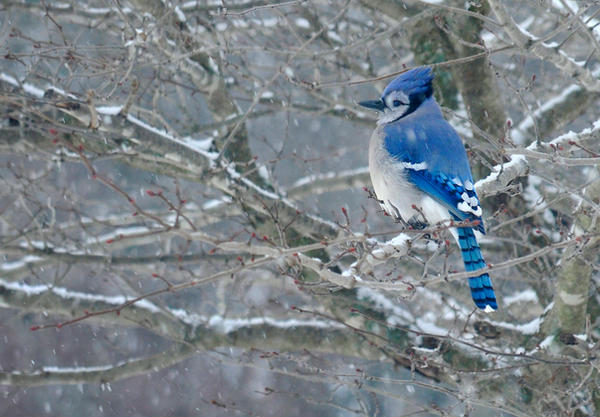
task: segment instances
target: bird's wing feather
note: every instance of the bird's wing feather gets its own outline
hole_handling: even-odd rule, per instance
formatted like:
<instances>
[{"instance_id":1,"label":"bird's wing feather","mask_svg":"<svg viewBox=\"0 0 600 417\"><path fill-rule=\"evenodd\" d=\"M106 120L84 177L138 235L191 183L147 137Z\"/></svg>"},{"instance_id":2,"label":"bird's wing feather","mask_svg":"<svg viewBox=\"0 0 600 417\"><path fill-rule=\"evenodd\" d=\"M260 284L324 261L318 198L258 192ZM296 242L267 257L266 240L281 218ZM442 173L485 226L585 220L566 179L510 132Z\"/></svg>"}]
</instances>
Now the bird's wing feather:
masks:
<instances>
[{"instance_id":1,"label":"bird's wing feather","mask_svg":"<svg viewBox=\"0 0 600 417\"><path fill-rule=\"evenodd\" d=\"M484 233L485 231L481 217L482 212L479 201L473 186L473 181L466 153L463 144L455 130L441 117L434 117L427 120L404 120L400 123L391 124L384 129L385 137L385 147L392 157L402 164L409 181L448 209L453 216L461 220L478 220L477 229Z\"/></svg>"},{"instance_id":2,"label":"bird's wing feather","mask_svg":"<svg viewBox=\"0 0 600 417\"><path fill-rule=\"evenodd\" d=\"M483 222L481 218L482 210L475 192L473 189L469 190L465 188L464 183L461 185L459 179L452 179L442 173L433 173L428 170L417 170L405 168L409 181L422 191L427 194L447 208L454 218L462 221L467 220L479 222L476 228L483 233L485 233Z\"/></svg>"}]
</instances>

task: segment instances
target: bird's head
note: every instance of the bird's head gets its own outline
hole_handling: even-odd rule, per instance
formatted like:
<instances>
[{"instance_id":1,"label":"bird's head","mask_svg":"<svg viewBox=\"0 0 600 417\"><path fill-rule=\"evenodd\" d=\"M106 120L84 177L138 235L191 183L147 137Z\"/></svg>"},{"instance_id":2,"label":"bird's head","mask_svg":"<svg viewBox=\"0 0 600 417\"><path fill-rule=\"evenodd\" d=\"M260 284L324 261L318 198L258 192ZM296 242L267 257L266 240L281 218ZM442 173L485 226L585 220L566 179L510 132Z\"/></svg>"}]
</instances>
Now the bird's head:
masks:
<instances>
[{"instance_id":1,"label":"bird's head","mask_svg":"<svg viewBox=\"0 0 600 417\"><path fill-rule=\"evenodd\" d=\"M402 73L387 85L382 94L381 99L364 101L358 103L359 105L379 111L379 124L392 122L406 116L416 110L421 104L425 100L431 96L433 92L432 81L434 76L430 67L419 67Z\"/></svg>"}]
</instances>

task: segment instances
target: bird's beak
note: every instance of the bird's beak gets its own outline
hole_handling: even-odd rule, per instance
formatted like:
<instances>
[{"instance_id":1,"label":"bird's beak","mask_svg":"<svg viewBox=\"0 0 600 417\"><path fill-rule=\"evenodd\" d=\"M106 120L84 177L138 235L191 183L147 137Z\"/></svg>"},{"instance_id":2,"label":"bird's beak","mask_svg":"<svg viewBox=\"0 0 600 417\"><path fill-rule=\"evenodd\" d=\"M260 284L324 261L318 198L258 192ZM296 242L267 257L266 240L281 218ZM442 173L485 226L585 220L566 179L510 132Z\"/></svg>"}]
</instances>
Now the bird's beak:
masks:
<instances>
[{"instance_id":1,"label":"bird's beak","mask_svg":"<svg viewBox=\"0 0 600 417\"><path fill-rule=\"evenodd\" d=\"M379 99L380 100L371 100L363 101L358 103L360 106L372 109L379 111L383 111L386 107L386 106L383 100Z\"/></svg>"}]
</instances>

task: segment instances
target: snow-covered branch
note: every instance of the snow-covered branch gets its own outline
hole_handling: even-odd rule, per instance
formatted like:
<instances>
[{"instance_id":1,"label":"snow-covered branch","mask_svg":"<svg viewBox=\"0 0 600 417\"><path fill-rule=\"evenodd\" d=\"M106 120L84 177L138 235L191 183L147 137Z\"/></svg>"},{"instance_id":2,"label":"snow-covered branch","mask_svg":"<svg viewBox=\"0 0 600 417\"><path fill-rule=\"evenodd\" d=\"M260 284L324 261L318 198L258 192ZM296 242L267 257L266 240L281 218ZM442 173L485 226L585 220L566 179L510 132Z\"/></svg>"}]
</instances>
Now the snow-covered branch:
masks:
<instances>
[{"instance_id":1,"label":"snow-covered branch","mask_svg":"<svg viewBox=\"0 0 600 417\"><path fill-rule=\"evenodd\" d=\"M516 24L503 3L498 0L489 0L490 5L500 21L503 27L513 42L519 47L522 52L533 55L543 60L551 63L564 73L567 76L573 78L588 91L597 93L600 92L600 80L592 72L585 68L585 62L579 62L574 59L561 50L559 46L545 43L536 38L525 30L521 28ZM582 7L581 12L586 10Z\"/></svg>"}]
</instances>

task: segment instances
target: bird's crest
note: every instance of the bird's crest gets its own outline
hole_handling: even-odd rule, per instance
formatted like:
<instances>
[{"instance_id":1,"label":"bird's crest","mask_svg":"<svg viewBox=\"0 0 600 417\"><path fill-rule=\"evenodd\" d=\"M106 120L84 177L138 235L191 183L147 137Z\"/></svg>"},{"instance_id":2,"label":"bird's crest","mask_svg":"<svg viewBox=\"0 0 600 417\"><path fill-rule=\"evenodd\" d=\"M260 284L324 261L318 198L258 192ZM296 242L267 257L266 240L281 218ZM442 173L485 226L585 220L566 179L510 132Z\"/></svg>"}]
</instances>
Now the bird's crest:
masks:
<instances>
[{"instance_id":1,"label":"bird's crest","mask_svg":"<svg viewBox=\"0 0 600 417\"><path fill-rule=\"evenodd\" d=\"M392 92L397 91L401 91L408 96L424 95L426 97L430 97L433 91L432 82L434 78L431 68L427 67L419 67L405 72L396 77L393 81L390 82L383 92L382 97L386 97Z\"/></svg>"}]
</instances>

